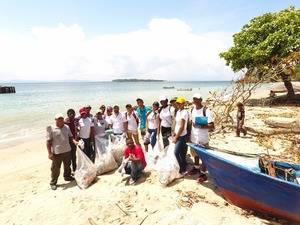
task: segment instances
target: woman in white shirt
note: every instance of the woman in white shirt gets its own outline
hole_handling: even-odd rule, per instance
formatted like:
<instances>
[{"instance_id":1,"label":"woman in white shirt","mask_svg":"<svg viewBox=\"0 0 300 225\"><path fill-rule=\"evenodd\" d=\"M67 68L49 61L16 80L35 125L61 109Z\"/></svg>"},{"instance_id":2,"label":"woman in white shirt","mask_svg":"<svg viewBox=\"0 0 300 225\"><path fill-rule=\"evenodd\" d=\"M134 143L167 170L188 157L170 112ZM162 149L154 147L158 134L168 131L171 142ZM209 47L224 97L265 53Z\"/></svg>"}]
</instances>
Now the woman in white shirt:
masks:
<instances>
[{"instance_id":1,"label":"woman in white shirt","mask_svg":"<svg viewBox=\"0 0 300 225\"><path fill-rule=\"evenodd\" d=\"M135 143L135 144L140 146L138 132L138 128L139 120L131 104L127 104L126 106L125 119L124 128L128 138L133 138Z\"/></svg>"},{"instance_id":2,"label":"woman in white shirt","mask_svg":"<svg viewBox=\"0 0 300 225\"><path fill-rule=\"evenodd\" d=\"M163 143L164 148L168 146L169 144L169 138L171 135L172 125L173 119L171 110L171 106L168 105L168 100L165 96L161 96L160 99L161 108L159 110L159 125L162 137Z\"/></svg>"},{"instance_id":3,"label":"woman in white shirt","mask_svg":"<svg viewBox=\"0 0 300 225\"><path fill-rule=\"evenodd\" d=\"M187 125L189 116L188 111L184 109L185 103L185 98L183 97L178 97L176 101L176 103L178 107L178 111L177 111L175 120L176 122L175 126L175 130L173 138L173 143L175 143L175 155L180 167L179 173L180 172L183 176L186 172L187 163L186 161L187 147L186 143L187 139Z\"/></svg>"},{"instance_id":4,"label":"woman in white shirt","mask_svg":"<svg viewBox=\"0 0 300 225\"><path fill-rule=\"evenodd\" d=\"M146 124L148 133L150 136L150 143L152 147L153 149L156 143L159 126L159 115L158 111L159 107L159 103L158 102L154 102L152 105L152 111L149 112L146 117ZM149 144L145 140L145 146ZM147 147L146 148L147 150Z\"/></svg>"}]
</instances>

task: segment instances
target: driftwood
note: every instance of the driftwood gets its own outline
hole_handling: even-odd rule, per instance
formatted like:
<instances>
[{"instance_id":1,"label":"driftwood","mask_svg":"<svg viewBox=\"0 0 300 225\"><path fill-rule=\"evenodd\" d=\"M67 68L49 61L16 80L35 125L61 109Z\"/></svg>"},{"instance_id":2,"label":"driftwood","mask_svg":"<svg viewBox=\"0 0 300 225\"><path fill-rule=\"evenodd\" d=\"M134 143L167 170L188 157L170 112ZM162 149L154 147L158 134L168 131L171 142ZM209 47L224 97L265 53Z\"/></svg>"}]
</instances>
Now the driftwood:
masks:
<instances>
[{"instance_id":1,"label":"driftwood","mask_svg":"<svg viewBox=\"0 0 300 225\"><path fill-rule=\"evenodd\" d=\"M296 118L292 118L278 117L268 117L264 122L269 126L277 128L287 128L292 129L299 128L300 126L300 120Z\"/></svg>"},{"instance_id":2,"label":"driftwood","mask_svg":"<svg viewBox=\"0 0 300 225\"><path fill-rule=\"evenodd\" d=\"M300 128L289 128L291 129L285 128L278 128L274 129L270 128L255 128L247 126L244 126L244 128L249 132L258 135L263 135L268 136L272 135L285 134L300 134ZM236 125L228 125L228 127L236 129Z\"/></svg>"}]
</instances>

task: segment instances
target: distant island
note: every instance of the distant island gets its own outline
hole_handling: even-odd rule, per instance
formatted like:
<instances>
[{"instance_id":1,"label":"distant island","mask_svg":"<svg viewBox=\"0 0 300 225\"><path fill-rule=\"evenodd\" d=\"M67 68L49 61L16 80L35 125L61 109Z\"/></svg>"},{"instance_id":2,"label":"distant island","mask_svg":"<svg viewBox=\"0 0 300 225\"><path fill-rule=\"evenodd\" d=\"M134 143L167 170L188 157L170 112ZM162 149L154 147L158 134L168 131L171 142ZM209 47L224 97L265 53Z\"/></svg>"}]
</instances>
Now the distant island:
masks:
<instances>
[{"instance_id":1,"label":"distant island","mask_svg":"<svg viewBox=\"0 0 300 225\"><path fill-rule=\"evenodd\" d=\"M116 79L112 80L112 82L164 82L165 80L147 79Z\"/></svg>"}]
</instances>

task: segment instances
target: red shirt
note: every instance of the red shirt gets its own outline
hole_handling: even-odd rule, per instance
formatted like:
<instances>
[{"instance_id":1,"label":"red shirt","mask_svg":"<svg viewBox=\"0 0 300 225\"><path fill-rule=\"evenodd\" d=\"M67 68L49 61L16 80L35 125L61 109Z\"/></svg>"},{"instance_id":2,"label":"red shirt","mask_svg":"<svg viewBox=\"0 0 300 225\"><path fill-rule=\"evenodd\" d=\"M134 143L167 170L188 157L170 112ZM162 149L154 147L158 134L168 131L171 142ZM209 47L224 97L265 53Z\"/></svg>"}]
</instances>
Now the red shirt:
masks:
<instances>
[{"instance_id":1,"label":"red shirt","mask_svg":"<svg viewBox=\"0 0 300 225\"><path fill-rule=\"evenodd\" d=\"M143 151L140 146L136 145L135 145L133 149L129 149L128 147L125 148L124 153L124 157L127 158L128 158L130 154L132 154L137 158L139 158L143 166L146 167L147 163L146 164L145 157Z\"/></svg>"}]
</instances>

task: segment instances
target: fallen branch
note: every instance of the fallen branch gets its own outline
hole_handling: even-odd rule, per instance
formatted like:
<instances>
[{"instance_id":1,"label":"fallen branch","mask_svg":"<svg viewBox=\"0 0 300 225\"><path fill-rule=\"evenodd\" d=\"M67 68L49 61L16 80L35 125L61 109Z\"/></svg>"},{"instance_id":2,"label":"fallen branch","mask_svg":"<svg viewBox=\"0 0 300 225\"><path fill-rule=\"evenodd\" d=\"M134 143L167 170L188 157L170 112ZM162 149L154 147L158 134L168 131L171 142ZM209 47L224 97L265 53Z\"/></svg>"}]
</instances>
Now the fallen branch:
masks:
<instances>
[{"instance_id":1,"label":"fallen branch","mask_svg":"<svg viewBox=\"0 0 300 225\"><path fill-rule=\"evenodd\" d=\"M92 225L97 225L97 224L92 218L88 218L89 223Z\"/></svg>"},{"instance_id":2,"label":"fallen branch","mask_svg":"<svg viewBox=\"0 0 300 225\"><path fill-rule=\"evenodd\" d=\"M115 203L118 208L124 213L124 215L128 216L129 214L125 211L116 203Z\"/></svg>"},{"instance_id":3,"label":"fallen branch","mask_svg":"<svg viewBox=\"0 0 300 225\"><path fill-rule=\"evenodd\" d=\"M250 127L245 126L245 129L249 132L259 135L264 135L266 136L282 134L300 134L300 128L293 128L287 129L289 128L284 128L268 129L261 130L263 129L257 129ZM236 125L230 125L229 123L228 127L236 129Z\"/></svg>"},{"instance_id":4,"label":"fallen branch","mask_svg":"<svg viewBox=\"0 0 300 225\"><path fill-rule=\"evenodd\" d=\"M138 224L141 225L145 222L144 221L150 216L148 215L151 215L157 212L159 210L156 210L151 213L145 216L143 220Z\"/></svg>"}]
</instances>

